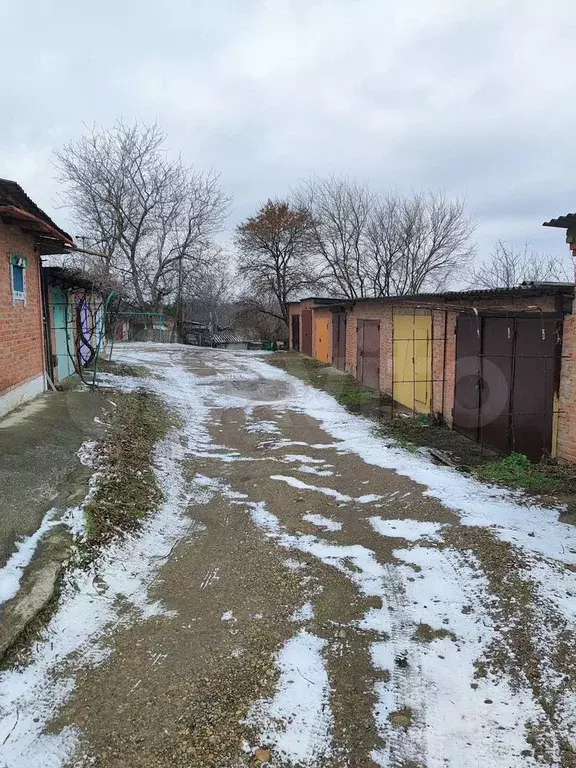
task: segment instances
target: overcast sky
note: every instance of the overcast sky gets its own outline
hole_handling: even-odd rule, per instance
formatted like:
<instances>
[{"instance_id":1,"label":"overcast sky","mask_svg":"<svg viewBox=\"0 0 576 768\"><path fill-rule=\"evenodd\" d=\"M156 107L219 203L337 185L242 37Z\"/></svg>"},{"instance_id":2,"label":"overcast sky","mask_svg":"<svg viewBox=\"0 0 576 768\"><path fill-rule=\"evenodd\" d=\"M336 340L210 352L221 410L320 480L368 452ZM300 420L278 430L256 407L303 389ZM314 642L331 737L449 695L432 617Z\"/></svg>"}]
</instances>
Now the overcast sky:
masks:
<instances>
[{"instance_id":1,"label":"overcast sky","mask_svg":"<svg viewBox=\"0 0 576 768\"><path fill-rule=\"evenodd\" d=\"M58 186L53 179L51 151L83 131L83 124L111 125L117 117L159 122L169 135L169 147L200 168L217 168L234 201L230 227L268 197L281 195L310 174L349 174L379 189L443 188L451 195L466 195L470 211L477 214L480 254L487 254L495 237L519 243L529 239L538 250L566 253L563 231L541 228L542 221L576 209L576 3L572 0L287 0L174 0L20 1L0 0L3 63L0 74L0 176L14 179L65 228L67 213L57 209Z\"/></svg>"}]
</instances>

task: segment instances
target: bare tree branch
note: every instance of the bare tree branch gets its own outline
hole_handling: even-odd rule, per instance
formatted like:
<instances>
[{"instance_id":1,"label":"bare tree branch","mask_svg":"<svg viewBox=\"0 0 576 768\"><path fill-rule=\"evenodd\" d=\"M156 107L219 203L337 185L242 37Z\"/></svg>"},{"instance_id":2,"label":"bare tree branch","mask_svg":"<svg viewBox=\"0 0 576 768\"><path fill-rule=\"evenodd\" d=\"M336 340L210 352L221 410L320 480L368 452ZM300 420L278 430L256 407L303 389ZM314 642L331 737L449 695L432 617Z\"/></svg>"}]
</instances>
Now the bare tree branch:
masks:
<instances>
[{"instance_id":1,"label":"bare tree branch","mask_svg":"<svg viewBox=\"0 0 576 768\"><path fill-rule=\"evenodd\" d=\"M522 248L517 248L501 240L497 240L489 257L473 270L469 284L469 288L510 288L518 286L524 281L561 282L567 282L571 280L569 271L563 259L559 255L541 254L531 250L527 241Z\"/></svg>"},{"instance_id":2,"label":"bare tree branch","mask_svg":"<svg viewBox=\"0 0 576 768\"><path fill-rule=\"evenodd\" d=\"M375 195L366 187L346 178L328 177L307 182L295 195L300 205L309 211L312 219L314 239L313 247L323 267L322 275L330 282L332 292L350 298L414 294L440 286L467 266L474 252L472 241L475 225L462 200L450 200L440 191L405 196L393 193L383 196Z\"/></svg>"},{"instance_id":3,"label":"bare tree branch","mask_svg":"<svg viewBox=\"0 0 576 768\"><path fill-rule=\"evenodd\" d=\"M166 298L181 291L184 264L198 264L223 222L228 205L217 175L195 171L183 164L180 159L170 160L164 149L165 135L156 124L149 126L139 123L128 125L119 120L111 129L92 129L83 137L64 146L55 156L58 178L65 186L63 200L72 209L75 222L95 248L109 255L95 270L114 276L141 308L157 310Z\"/></svg>"}]
</instances>

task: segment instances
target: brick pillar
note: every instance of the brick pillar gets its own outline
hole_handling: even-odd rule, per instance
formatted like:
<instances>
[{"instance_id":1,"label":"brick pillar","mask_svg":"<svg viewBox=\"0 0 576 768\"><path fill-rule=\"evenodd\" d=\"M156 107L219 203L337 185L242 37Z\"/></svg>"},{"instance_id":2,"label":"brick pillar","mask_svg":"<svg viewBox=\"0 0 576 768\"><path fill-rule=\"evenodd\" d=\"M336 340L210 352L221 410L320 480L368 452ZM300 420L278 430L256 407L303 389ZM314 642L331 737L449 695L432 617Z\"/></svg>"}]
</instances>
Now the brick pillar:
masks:
<instances>
[{"instance_id":1,"label":"brick pillar","mask_svg":"<svg viewBox=\"0 0 576 768\"><path fill-rule=\"evenodd\" d=\"M576 230L572 229L568 229L566 235L566 241L570 247L573 264L573 278L576 283Z\"/></svg>"}]
</instances>

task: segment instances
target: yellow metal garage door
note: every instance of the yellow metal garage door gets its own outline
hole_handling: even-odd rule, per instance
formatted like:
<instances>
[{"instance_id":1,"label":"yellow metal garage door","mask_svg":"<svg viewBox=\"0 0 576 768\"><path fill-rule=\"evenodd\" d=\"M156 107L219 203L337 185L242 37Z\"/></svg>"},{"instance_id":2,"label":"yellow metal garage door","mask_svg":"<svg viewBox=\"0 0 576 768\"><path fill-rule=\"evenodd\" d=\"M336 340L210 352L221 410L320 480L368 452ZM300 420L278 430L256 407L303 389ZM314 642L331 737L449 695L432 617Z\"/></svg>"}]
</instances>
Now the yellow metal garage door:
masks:
<instances>
[{"instance_id":1,"label":"yellow metal garage door","mask_svg":"<svg viewBox=\"0 0 576 768\"><path fill-rule=\"evenodd\" d=\"M431 409L432 383L432 362L431 349L432 327L432 317L428 315L394 315L394 363L393 396L396 401L418 412L425 413L430 413Z\"/></svg>"},{"instance_id":2,"label":"yellow metal garage door","mask_svg":"<svg viewBox=\"0 0 576 768\"><path fill-rule=\"evenodd\" d=\"M322 317L315 317L315 357L320 361L326 363L331 362L330 358L329 341L329 327L330 319Z\"/></svg>"}]
</instances>

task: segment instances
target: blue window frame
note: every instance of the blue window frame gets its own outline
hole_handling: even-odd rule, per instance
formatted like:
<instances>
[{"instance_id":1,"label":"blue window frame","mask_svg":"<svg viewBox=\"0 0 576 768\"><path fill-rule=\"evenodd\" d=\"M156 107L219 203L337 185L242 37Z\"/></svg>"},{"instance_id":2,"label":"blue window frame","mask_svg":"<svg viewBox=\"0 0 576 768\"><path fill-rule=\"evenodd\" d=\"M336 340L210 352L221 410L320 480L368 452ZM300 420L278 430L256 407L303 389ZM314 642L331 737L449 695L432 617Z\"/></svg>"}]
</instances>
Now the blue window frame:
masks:
<instances>
[{"instance_id":1,"label":"blue window frame","mask_svg":"<svg viewBox=\"0 0 576 768\"><path fill-rule=\"evenodd\" d=\"M26 278L27 258L13 254L10 258L11 281L13 302L22 301L26 304Z\"/></svg>"},{"instance_id":2,"label":"blue window frame","mask_svg":"<svg viewBox=\"0 0 576 768\"><path fill-rule=\"evenodd\" d=\"M16 265L12 265L12 271L13 289L14 293L24 293L24 268Z\"/></svg>"}]
</instances>

